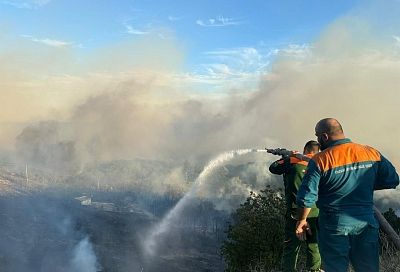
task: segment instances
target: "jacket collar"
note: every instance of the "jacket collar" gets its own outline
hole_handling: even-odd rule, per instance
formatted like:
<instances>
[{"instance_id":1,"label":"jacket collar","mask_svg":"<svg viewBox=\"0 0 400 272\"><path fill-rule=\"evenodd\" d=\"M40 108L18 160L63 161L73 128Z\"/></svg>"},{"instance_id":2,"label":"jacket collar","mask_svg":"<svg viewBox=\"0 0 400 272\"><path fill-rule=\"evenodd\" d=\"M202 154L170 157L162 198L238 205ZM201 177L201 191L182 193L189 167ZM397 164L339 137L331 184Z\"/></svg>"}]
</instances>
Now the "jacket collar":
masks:
<instances>
[{"instance_id":1,"label":"jacket collar","mask_svg":"<svg viewBox=\"0 0 400 272\"><path fill-rule=\"evenodd\" d=\"M349 143L352 141L348 138L343 138L345 139L336 140L329 143L328 144L328 148L334 146L347 143Z\"/></svg>"}]
</instances>

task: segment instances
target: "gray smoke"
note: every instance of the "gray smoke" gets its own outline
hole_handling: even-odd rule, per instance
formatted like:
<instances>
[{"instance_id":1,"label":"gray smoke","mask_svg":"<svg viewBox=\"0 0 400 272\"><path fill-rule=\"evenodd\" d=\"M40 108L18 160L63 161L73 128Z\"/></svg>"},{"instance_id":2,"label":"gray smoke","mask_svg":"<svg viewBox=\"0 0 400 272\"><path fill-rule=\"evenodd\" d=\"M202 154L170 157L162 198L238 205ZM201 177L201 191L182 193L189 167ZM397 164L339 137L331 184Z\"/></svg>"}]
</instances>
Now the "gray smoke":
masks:
<instances>
[{"instance_id":1,"label":"gray smoke","mask_svg":"<svg viewBox=\"0 0 400 272\"><path fill-rule=\"evenodd\" d=\"M86 236L84 230L79 227L78 220L82 220L78 213L66 210L65 202L66 198L58 196L56 198L50 197L48 192L32 193L28 195L13 196L7 195L2 196L0 211L4 218L3 222L0 226L1 233L0 238L1 245L0 250L2 270L19 272L40 271L46 272L55 271L65 272L88 271L97 271L97 259L89 240Z\"/></svg>"},{"instance_id":2,"label":"gray smoke","mask_svg":"<svg viewBox=\"0 0 400 272\"><path fill-rule=\"evenodd\" d=\"M18 133L16 144L20 160L77 173L92 163L124 159L136 159L172 161L179 167L187 160L203 166L208 160L225 151L241 148L283 147L300 150L305 142L315 138L313 129L316 122L323 117L336 117L342 122L346 135L355 141L376 147L399 167L400 161L399 152L400 144L397 140L400 130L399 126L394 125L399 114L397 89L400 84L400 49L397 14L399 7L396 1L372 1L330 24L315 41L300 50L295 50L291 47L281 49L270 69L260 78L259 90L239 96L240 90L212 99L206 95L197 94L177 79L182 59L176 40L154 43L154 37L144 38L138 42L130 42L96 52L76 71L69 70L71 76L55 76L45 84L34 80L38 72L46 76L50 71L43 60L52 60L53 51L35 51L21 46L14 49L3 59L15 59L25 65L22 71L12 67L1 69L6 87L2 94L11 94L13 89L23 90L33 99L27 99L15 94L10 95L8 106L17 104L23 109L14 120L7 115L0 116L0 120L27 122L32 124ZM74 57L73 52L59 51L63 57L56 61L55 71L62 71L62 62L66 62L68 69L72 68L66 56ZM65 99L54 99L55 92L62 93ZM43 90L43 96L32 95L39 89ZM41 63L34 65L38 55L42 55ZM141 57L131 53L140 48ZM23 85L14 78L31 83Z\"/></svg>"}]
</instances>

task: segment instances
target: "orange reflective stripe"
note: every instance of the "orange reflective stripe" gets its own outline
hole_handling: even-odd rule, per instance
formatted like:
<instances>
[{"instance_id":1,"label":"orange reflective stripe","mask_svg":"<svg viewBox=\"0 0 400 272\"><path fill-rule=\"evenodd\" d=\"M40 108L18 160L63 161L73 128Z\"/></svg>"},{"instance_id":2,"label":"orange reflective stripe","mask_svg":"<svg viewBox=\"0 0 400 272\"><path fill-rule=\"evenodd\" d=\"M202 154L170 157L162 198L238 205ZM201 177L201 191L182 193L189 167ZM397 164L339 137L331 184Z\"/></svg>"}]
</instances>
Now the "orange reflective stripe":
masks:
<instances>
[{"instance_id":1,"label":"orange reflective stripe","mask_svg":"<svg viewBox=\"0 0 400 272\"><path fill-rule=\"evenodd\" d=\"M290 163L293 164L298 164L307 166L308 164L308 162L306 161L301 160L295 157L290 157Z\"/></svg>"},{"instance_id":2,"label":"orange reflective stripe","mask_svg":"<svg viewBox=\"0 0 400 272\"><path fill-rule=\"evenodd\" d=\"M306 166L309 164L307 163L309 162L305 161L302 160L297 163L298 164Z\"/></svg>"},{"instance_id":3,"label":"orange reflective stripe","mask_svg":"<svg viewBox=\"0 0 400 272\"><path fill-rule=\"evenodd\" d=\"M353 143L347 143L335 146L334 146L323 151L315 155L313 159L316 163L320 169L320 171L326 171L338 167L354 163L369 161L380 161L381 159L380 153L378 151L371 147Z\"/></svg>"}]
</instances>

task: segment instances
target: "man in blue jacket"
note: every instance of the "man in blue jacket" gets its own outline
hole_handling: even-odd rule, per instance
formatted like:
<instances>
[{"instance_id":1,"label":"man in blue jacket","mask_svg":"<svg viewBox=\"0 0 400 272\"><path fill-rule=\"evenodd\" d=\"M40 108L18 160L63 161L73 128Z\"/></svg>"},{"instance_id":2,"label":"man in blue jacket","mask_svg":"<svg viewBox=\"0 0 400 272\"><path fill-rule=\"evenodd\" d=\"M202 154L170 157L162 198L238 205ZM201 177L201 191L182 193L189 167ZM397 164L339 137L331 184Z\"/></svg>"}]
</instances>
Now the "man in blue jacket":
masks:
<instances>
[{"instance_id":1,"label":"man in blue jacket","mask_svg":"<svg viewBox=\"0 0 400 272\"><path fill-rule=\"evenodd\" d=\"M372 272L379 271L378 233L379 225L373 213L373 190L388 189L394 189L399 183L399 178L393 165L374 148L354 143L344 135L342 127L336 119L327 118L319 121L315 128L315 133L321 146L321 152L314 156L310 162L297 195L297 200L299 219L297 223L296 236L303 241L310 230L306 219L311 207L315 202L320 210L318 239L319 247L325 271L330 272L346 272L350 262L356 272Z\"/></svg>"}]
</instances>

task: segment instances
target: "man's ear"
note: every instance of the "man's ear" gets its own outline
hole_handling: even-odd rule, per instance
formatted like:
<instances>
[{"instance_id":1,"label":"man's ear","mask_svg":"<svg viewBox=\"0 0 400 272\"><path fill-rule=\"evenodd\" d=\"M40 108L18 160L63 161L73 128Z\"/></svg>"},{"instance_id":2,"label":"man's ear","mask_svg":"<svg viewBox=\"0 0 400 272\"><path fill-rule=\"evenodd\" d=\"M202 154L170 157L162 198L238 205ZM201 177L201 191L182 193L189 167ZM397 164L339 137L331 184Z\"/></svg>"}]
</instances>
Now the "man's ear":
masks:
<instances>
[{"instance_id":1,"label":"man's ear","mask_svg":"<svg viewBox=\"0 0 400 272\"><path fill-rule=\"evenodd\" d=\"M321 137L326 143L328 141L329 137L327 133L322 133Z\"/></svg>"}]
</instances>

